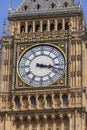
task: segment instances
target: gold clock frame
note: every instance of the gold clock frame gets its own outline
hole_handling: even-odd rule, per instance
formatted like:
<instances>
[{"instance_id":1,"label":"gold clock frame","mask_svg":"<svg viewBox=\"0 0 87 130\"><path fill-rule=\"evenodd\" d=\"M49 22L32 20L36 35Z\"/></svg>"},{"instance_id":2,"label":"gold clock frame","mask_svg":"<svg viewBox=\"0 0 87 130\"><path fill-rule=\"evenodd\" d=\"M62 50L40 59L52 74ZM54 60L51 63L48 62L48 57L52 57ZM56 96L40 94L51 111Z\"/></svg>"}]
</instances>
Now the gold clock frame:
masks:
<instances>
[{"instance_id":1,"label":"gold clock frame","mask_svg":"<svg viewBox=\"0 0 87 130\"><path fill-rule=\"evenodd\" d=\"M66 48L66 43L64 42L60 43L56 42L52 43L46 43L42 42L44 43L40 43L32 44L33 43L29 44L17 44L18 52L19 50L18 55L17 63L16 74L16 86L17 90L19 87L19 89L24 88L35 88L39 86L33 86L29 84L26 84L19 74L18 69L18 64L21 58L24 54L25 52L34 47L40 45L44 45L42 44L47 45L49 45L54 47L61 51L61 52L63 55L65 59L65 63L67 61ZM59 79L55 82L54 82L51 84L45 87L48 87L61 86L61 87L66 85L66 68L67 70L66 65L63 73ZM41 87L40 87L38 88L43 88Z\"/></svg>"}]
</instances>

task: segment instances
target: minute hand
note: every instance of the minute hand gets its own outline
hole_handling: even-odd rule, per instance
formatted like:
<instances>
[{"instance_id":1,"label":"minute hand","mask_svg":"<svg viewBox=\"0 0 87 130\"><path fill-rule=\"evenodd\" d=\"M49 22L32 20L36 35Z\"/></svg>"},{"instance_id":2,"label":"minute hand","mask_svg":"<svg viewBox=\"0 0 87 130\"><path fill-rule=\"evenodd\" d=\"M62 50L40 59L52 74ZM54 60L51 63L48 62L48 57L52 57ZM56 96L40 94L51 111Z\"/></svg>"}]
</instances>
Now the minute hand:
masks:
<instances>
[{"instance_id":1,"label":"minute hand","mask_svg":"<svg viewBox=\"0 0 87 130\"><path fill-rule=\"evenodd\" d=\"M49 64L50 65L41 64L37 63L36 66L37 67L43 68L47 68L50 69L50 68L64 70L61 68L55 67Z\"/></svg>"},{"instance_id":2,"label":"minute hand","mask_svg":"<svg viewBox=\"0 0 87 130\"><path fill-rule=\"evenodd\" d=\"M63 70L63 68L59 68L51 65L48 65L48 68L51 68Z\"/></svg>"}]
</instances>

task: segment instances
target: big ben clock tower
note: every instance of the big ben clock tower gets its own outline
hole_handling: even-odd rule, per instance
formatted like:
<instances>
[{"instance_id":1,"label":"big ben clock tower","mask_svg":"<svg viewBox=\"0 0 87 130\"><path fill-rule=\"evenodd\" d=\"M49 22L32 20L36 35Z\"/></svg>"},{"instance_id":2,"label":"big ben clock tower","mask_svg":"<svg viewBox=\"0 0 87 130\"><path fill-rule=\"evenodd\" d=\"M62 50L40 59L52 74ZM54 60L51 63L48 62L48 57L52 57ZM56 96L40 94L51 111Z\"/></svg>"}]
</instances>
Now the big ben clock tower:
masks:
<instances>
[{"instance_id":1,"label":"big ben clock tower","mask_svg":"<svg viewBox=\"0 0 87 130\"><path fill-rule=\"evenodd\" d=\"M87 55L86 57L87 49L87 45L86 30L84 18L80 3L75 5L73 0L24 0L16 10L13 10L11 6L9 9L9 16L8 14L9 25L8 29L9 31L9 35L6 35L6 21L4 21L4 34L1 39L0 64L0 130L79 130L87 130L87 75Z\"/></svg>"}]
</instances>

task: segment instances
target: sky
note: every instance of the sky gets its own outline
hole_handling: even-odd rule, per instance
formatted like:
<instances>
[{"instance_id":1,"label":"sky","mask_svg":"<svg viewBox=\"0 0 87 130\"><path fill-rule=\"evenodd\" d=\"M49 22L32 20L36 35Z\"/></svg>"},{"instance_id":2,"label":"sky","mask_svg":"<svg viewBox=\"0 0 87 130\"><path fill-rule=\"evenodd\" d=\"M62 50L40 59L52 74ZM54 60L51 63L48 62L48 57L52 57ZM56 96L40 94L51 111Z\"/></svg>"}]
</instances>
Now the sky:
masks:
<instances>
[{"instance_id":1,"label":"sky","mask_svg":"<svg viewBox=\"0 0 87 130\"><path fill-rule=\"evenodd\" d=\"M8 8L9 8L11 2L10 2L11 0L0 0L0 38L2 35L3 34L3 22L5 18L7 19L8 16ZM82 0L82 9L84 13L85 21L86 21L86 25L87 25L87 0ZM16 9L20 3L24 0L13 0L12 5L13 8ZM76 4L79 2L79 0L74 0ZM8 21L8 20L7 20ZM7 23L8 23L8 22Z\"/></svg>"}]
</instances>

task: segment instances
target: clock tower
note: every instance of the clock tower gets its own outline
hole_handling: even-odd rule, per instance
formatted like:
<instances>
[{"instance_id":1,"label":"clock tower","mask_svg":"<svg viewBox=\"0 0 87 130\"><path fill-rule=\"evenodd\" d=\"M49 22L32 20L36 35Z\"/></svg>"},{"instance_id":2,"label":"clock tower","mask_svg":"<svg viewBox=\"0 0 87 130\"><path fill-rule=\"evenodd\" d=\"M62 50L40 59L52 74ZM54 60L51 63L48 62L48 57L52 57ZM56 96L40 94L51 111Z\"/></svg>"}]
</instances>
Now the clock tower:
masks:
<instances>
[{"instance_id":1,"label":"clock tower","mask_svg":"<svg viewBox=\"0 0 87 130\"><path fill-rule=\"evenodd\" d=\"M80 3L75 5L73 0L24 0L16 10L13 10L11 6L9 9L9 13L8 17L9 23L9 28L6 27L6 21L4 21L4 31L2 39L1 37L0 66L0 126L0 130L78 130L87 130L87 79L86 81L87 74L87 55L86 57L87 49L87 38L86 27L84 18ZM9 31L9 34L6 32Z\"/></svg>"}]
</instances>

